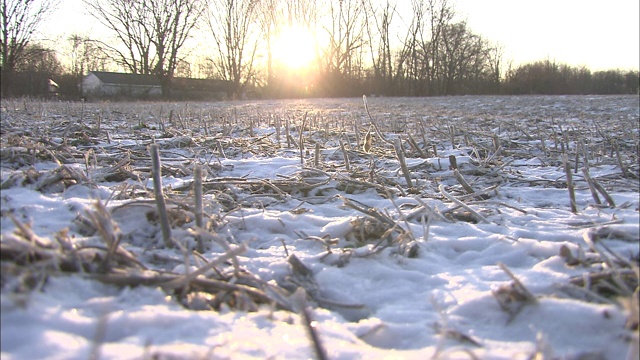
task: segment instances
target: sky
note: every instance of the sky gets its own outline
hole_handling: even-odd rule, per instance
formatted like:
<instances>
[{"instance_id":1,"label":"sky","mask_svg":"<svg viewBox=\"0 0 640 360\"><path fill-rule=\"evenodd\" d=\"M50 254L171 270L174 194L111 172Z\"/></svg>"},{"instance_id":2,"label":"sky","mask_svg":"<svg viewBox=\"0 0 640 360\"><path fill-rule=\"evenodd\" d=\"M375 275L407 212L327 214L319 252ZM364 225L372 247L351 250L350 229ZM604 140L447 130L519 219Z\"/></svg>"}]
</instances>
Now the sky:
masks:
<instances>
[{"instance_id":1,"label":"sky","mask_svg":"<svg viewBox=\"0 0 640 360\"><path fill-rule=\"evenodd\" d=\"M605 2L594 0L449 0L456 10L459 20L466 20L472 31L503 47L505 61L515 66L525 63L546 59L574 66L585 66L593 71L609 69L636 70L640 67L640 0L609 0ZM82 0L62 0L56 18L74 19L71 21L48 23L45 32L52 37L60 34L81 33L92 37L99 33L96 20L85 13ZM400 11L410 9L410 0L397 0Z\"/></svg>"},{"instance_id":2,"label":"sky","mask_svg":"<svg viewBox=\"0 0 640 360\"><path fill-rule=\"evenodd\" d=\"M547 58L574 66L584 65L592 70L600 70L616 68L625 69L638 69L640 62L640 20L640 0L610 0L606 1L584 0L455 0L455 8L462 16L466 16L469 27L479 34L504 46L506 58L513 58L514 64L530 62Z\"/></svg>"}]
</instances>

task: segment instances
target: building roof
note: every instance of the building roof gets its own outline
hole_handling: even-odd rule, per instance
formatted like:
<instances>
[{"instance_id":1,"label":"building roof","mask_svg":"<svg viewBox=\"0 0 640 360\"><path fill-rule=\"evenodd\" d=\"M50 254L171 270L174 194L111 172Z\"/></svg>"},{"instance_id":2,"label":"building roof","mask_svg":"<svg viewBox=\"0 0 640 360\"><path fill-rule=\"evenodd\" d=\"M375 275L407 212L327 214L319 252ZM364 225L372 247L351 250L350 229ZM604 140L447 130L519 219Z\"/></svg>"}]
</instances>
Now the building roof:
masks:
<instances>
[{"instance_id":1,"label":"building roof","mask_svg":"<svg viewBox=\"0 0 640 360\"><path fill-rule=\"evenodd\" d=\"M105 84L128 85L153 86L162 86L159 78L153 75L130 74L124 73L94 71L89 72L93 74L97 77ZM209 79L198 79L177 77L172 79L172 87L176 89L180 89L188 91L206 91L227 89L228 82L223 80Z\"/></svg>"},{"instance_id":2,"label":"building roof","mask_svg":"<svg viewBox=\"0 0 640 360\"><path fill-rule=\"evenodd\" d=\"M93 71L89 73L91 73L100 79L103 83L107 84L130 85L157 86L161 86L160 80L156 77L152 75L130 74L123 73L107 72Z\"/></svg>"},{"instance_id":3,"label":"building roof","mask_svg":"<svg viewBox=\"0 0 640 360\"><path fill-rule=\"evenodd\" d=\"M205 91L220 90L224 90L228 87L229 83L228 81L213 79L199 79L191 78L177 77L172 79L172 87L175 89L180 89L186 91Z\"/></svg>"}]
</instances>

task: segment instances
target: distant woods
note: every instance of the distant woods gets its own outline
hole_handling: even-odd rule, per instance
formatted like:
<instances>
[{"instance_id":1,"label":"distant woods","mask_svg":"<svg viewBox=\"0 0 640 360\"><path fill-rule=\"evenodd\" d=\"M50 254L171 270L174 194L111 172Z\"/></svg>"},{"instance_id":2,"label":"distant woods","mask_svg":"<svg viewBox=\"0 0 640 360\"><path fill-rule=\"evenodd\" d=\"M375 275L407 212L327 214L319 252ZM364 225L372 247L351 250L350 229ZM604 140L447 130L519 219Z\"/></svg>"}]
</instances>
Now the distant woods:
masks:
<instances>
[{"instance_id":1,"label":"distant woods","mask_svg":"<svg viewBox=\"0 0 640 360\"><path fill-rule=\"evenodd\" d=\"M330 0L319 2L312 0L83 0L86 10L107 29L108 37L96 39L77 34L51 46L35 38L36 30L51 12L56 0L1 0L2 32L2 96L44 96L47 92L46 80L51 78L60 85L60 97L71 99L79 98L79 81L89 71L116 71L159 76L163 86L163 93L170 99L172 77L214 78L231 83L229 98L238 98L247 94L264 98L360 96L364 94L391 96L430 96L480 94L638 94L639 74L637 70L592 71L583 67L574 67L548 59L514 66L504 56L505 49L473 31L455 10L451 0ZM315 59L303 69L291 69L277 62L274 45L279 36L289 28L304 28L314 35ZM296 51L296 44L291 44L291 51Z\"/></svg>"},{"instance_id":2,"label":"distant woods","mask_svg":"<svg viewBox=\"0 0 640 360\"><path fill-rule=\"evenodd\" d=\"M639 71L630 71L612 70L592 72L584 67L573 67L547 60L522 65L512 70L508 71L503 82L503 87L501 93L508 94L601 94L605 95L612 94L639 94Z\"/></svg>"}]
</instances>

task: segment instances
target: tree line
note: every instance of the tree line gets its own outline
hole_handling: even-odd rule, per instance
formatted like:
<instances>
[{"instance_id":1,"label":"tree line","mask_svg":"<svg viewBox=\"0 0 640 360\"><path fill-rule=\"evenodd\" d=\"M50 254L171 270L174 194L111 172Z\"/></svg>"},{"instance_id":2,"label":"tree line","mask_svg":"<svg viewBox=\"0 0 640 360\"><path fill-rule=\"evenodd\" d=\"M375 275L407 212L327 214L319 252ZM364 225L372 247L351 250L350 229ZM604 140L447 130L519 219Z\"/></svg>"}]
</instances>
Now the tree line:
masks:
<instances>
[{"instance_id":1,"label":"tree line","mask_svg":"<svg viewBox=\"0 0 640 360\"><path fill-rule=\"evenodd\" d=\"M474 32L458 15L449 0L324 0L83 0L86 10L109 31L110 38L94 39L76 33L69 37L65 47L50 48L33 38L36 30L55 8L58 0L1 0L2 97L46 94L45 79L54 79L60 86L61 94L69 98L79 97L78 82L89 70L117 71L158 76L164 95L170 99L172 79L177 76L222 79L230 84L230 97L238 97L250 90L264 97L325 97L370 94L389 96L425 96L479 94L638 94L639 71L610 70L593 72L585 67L574 67L547 59L513 67L505 61L502 47ZM291 69L276 61L274 42L283 31L293 26L308 29L315 37L315 60L303 69ZM188 45L195 37L208 39L207 45L196 57ZM67 59L64 65L59 59L63 57Z\"/></svg>"}]
</instances>

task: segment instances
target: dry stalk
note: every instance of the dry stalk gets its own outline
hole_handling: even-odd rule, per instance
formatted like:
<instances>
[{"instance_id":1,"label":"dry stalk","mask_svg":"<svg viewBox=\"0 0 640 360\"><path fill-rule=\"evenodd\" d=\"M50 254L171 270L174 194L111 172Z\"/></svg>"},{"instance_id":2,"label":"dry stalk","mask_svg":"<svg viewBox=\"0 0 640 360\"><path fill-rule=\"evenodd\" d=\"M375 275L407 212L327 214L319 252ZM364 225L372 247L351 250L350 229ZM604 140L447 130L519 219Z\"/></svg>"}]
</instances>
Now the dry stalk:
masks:
<instances>
[{"instance_id":1,"label":"dry stalk","mask_svg":"<svg viewBox=\"0 0 640 360\"><path fill-rule=\"evenodd\" d=\"M574 174L577 174L579 165L579 157L581 149L581 145L582 145L580 141L577 141L576 144L575 154L574 163Z\"/></svg>"},{"instance_id":2,"label":"dry stalk","mask_svg":"<svg viewBox=\"0 0 640 360\"><path fill-rule=\"evenodd\" d=\"M199 276L204 274L218 265L222 264L228 260L232 259L245 252L247 248L245 243L241 245L226 252L195 271L178 277L162 283L161 286L166 289L175 289L184 287L194 280Z\"/></svg>"},{"instance_id":3,"label":"dry stalk","mask_svg":"<svg viewBox=\"0 0 640 360\"><path fill-rule=\"evenodd\" d=\"M491 196L492 195L497 195L498 193L497 189L500 185L493 185L489 187L478 191L474 191L474 193L465 195L462 195L457 198L462 201L463 201L467 199L471 199L479 197L484 200L488 200Z\"/></svg>"},{"instance_id":4,"label":"dry stalk","mask_svg":"<svg viewBox=\"0 0 640 360\"><path fill-rule=\"evenodd\" d=\"M212 241L216 243L222 247L224 251L228 252L232 252L232 248L230 246L225 240L220 238L217 234L209 232L202 228L198 227L192 229L188 229L189 233L202 239L207 239L208 242ZM240 274L240 268L238 259L235 256L231 258L232 264L234 268L234 275L239 278Z\"/></svg>"},{"instance_id":5,"label":"dry stalk","mask_svg":"<svg viewBox=\"0 0 640 360\"><path fill-rule=\"evenodd\" d=\"M360 143L360 131L358 125L358 120L356 119L354 119L354 129L355 143L358 144Z\"/></svg>"},{"instance_id":6,"label":"dry stalk","mask_svg":"<svg viewBox=\"0 0 640 360\"><path fill-rule=\"evenodd\" d=\"M371 151L372 145L373 144L372 141L373 138L371 129L373 129L370 127L365 135L362 146L362 148L365 153L369 153Z\"/></svg>"},{"instance_id":7,"label":"dry stalk","mask_svg":"<svg viewBox=\"0 0 640 360\"><path fill-rule=\"evenodd\" d=\"M424 215L425 211L427 216L431 217L432 215L438 218L438 220L449 223L452 221L448 219L437 210L438 209L433 208L424 202L421 198L416 196L412 197L422 206L414 210L408 215L406 216L409 221L416 216L420 214Z\"/></svg>"},{"instance_id":8,"label":"dry stalk","mask_svg":"<svg viewBox=\"0 0 640 360\"><path fill-rule=\"evenodd\" d=\"M101 269L107 270L111 259L118 248L122 237L122 235L116 223L112 219L110 214L103 204L98 200L94 205L95 211L87 211L86 214L94 227L96 229L107 246L108 251L101 265Z\"/></svg>"},{"instance_id":9,"label":"dry stalk","mask_svg":"<svg viewBox=\"0 0 640 360\"><path fill-rule=\"evenodd\" d=\"M582 168L582 172L587 183L591 194L596 204L601 204L601 201L598 195L598 193L593 180L590 175L588 168L588 167L584 166L586 167Z\"/></svg>"},{"instance_id":10,"label":"dry stalk","mask_svg":"<svg viewBox=\"0 0 640 360\"><path fill-rule=\"evenodd\" d=\"M92 274L91 277L102 282L122 286L159 286L168 290L172 290L180 288L179 283L184 276L171 273L164 273L152 270L148 270L143 272L126 272L119 271L106 274ZM276 304L280 309L292 311L290 304L278 297L271 298L263 291L259 289L248 285L232 283L215 279L198 277L190 280L189 284L202 289L206 292L213 293L220 291L225 292L239 292L247 295L255 301L263 303ZM166 288L165 284L176 282L177 286Z\"/></svg>"},{"instance_id":11,"label":"dry stalk","mask_svg":"<svg viewBox=\"0 0 640 360\"><path fill-rule=\"evenodd\" d=\"M408 133L408 138L410 143L414 149L418 152L420 157L424 159L428 158L427 154L424 151L418 144L410 133Z\"/></svg>"},{"instance_id":12,"label":"dry stalk","mask_svg":"<svg viewBox=\"0 0 640 360\"><path fill-rule=\"evenodd\" d=\"M25 239L29 242L39 247L46 248L50 249L53 248L53 243L47 238L43 238L39 236L32 230L30 225L23 223L16 218L12 213L8 213L13 223L15 224L19 231L16 231L17 234Z\"/></svg>"},{"instance_id":13,"label":"dry stalk","mask_svg":"<svg viewBox=\"0 0 640 360\"><path fill-rule=\"evenodd\" d=\"M96 136L99 136L101 129L102 118L102 114L100 111L98 114L96 128L95 132Z\"/></svg>"},{"instance_id":14,"label":"dry stalk","mask_svg":"<svg viewBox=\"0 0 640 360\"><path fill-rule=\"evenodd\" d=\"M366 111L372 125L376 132L376 133L382 141L388 144L393 146L393 143L386 139L380 129L376 121L374 120L369 111L368 106L366 95L363 95L363 100Z\"/></svg>"},{"instance_id":15,"label":"dry stalk","mask_svg":"<svg viewBox=\"0 0 640 360\"><path fill-rule=\"evenodd\" d=\"M363 219L354 220L352 223L360 239L365 239L371 235L380 240L373 246L373 249L383 249L387 246L379 247L386 239L389 244L393 241L397 242L399 246L399 252L409 257L415 257L419 250L413 234L401 226L387 214L384 214L375 208L369 207L357 201L338 195L336 196L343 200L345 205L349 207L365 214L377 221L377 223L368 219ZM402 220L407 221L401 212ZM391 235L398 234L395 238ZM399 209L395 203L393 204Z\"/></svg>"},{"instance_id":16,"label":"dry stalk","mask_svg":"<svg viewBox=\"0 0 640 360\"><path fill-rule=\"evenodd\" d=\"M451 125L448 127L449 131L450 138L452 149L455 150L455 134L456 130L454 125Z\"/></svg>"},{"instance_id":17,"label":"dry stalk","mask_svg":"<svg viewBox=\"0 0 640 360\"><path fill-rule=\"evenodd\" d=\"M637 238L628 234L616 230L609 227L602 227L600 228L591 228L583 233L583 238L591 250L597 253L611 271L613 276L608 276L617 287L613 290L624 296L629 296L637 286L638 280L636 272L631 263L621 257L607 246L604 241L599 239L616 238L623 240L636 241ZM629 275L635 276L633 288L630 288L621 275L625 270L629 270ZM606 253L596 246L596 243L600 244L616 261L615 261ZM620 268L624 265L630 269Z\"/></svg>"},{"instance_id":18,"label":"dry stalk","mask_svg":"<svg viewBox=\"0 0 640 360\"><path fill-rule=\"evenodd\" d=\"M401 167L404 176L408 187L411 188L413 187L412 180L405 159L401 141L399 138L396 138L394 144L395 151L396 155Z\"/></svg>"},{"instance_id":19,"label":"dry stalk","mask_svg":"<svg viewBox=\"0 0 640 360\"><path fill-rule=\"evenodd\" d=\"M456 169L458 168L457 164L457 160L455 156L456 155L449 155L448 159L449 159L450 166L448 167L451 169Z\"/></svg>"},{"instance_id":20,"label":"dry stalk","mask_svg":"<svg viewBox=\"0 0 640 360\"><path fill-rule=\"evenodd\" d=\"M488 164L499 154L502 149L502 145L500 145L496 150L494 153L487 157L488 158L483 161L484 164Z\"/></svg>"},{"instance_id":21,"label":"dry stalk","mask_svg":"<svg viewBox=\"0 0 640 360\"><path fill-rule=\"evenodd\" d=\"M563 165L564 167L567 180L567 186L569 194L570 200L571 211L575 214L577 211L575 196L575 190L571 170L571 166L568 160L567 154L565 152L562 156Z\"/></svg>"},{"instance_id":22,"label":"dry stalk","mask_svg":"<svg viewBox=\"0 0 640 360\"><path fill-rule=\"evenodd\" d=\"M348 188L350 185L354 188L364 189L369 188L373 188L382 193L390 192L391 188L383 186L383 185L372 182L372 180L368 181L361 181L350 178L343 177L339 177L337 180L344 186Z\"/></svg>"},{"instance_id":23,"label":"dry stalk","mask_svg":"<svg viewBox=\"0 0 640 360\"><path fill-rule=\"evenodd\" d=\"M503 285L496 289L492 290L492 294L502 309L509 314L508 322L511 322L526 304L537 304L537 299L503 263L499 262L497 265L512 279L511 283L507 285Z\"/></svg>"},{"instance_id":24,"label":"dry stalk","mask_svg":"<svg viewBox=\"0 0 640 360\"><path fill-rule=\"evenodd\" d=\"M513 209L523 214L527 214L528 212L524 210L504 202L498 201L483 200L479 201L472 201L467 204L472 205L493 204Z\"/></svg>"},{"instance_id":25,"label":"dry stalk","mask_svg":"<svg viewBox=\"0 0 640 360\"><path fill-rule=\"evenodd\" d=\"M376 209L365 205L355 200L350 199L345 197L341 195L336 196L341 199L344 203L346 207L347 206L374 218L379 221L388 225L392 227L396 226L396 223L390 218L386 216L381 213Z\"/></svg>"},{"instance_id":26,"label":"dry stalk","mask_svg":"<svg viewBox=\"0 0 640 360\"><path fill-rule=\"evenodd\" d=\"M343 154L345 164L345 168L347 172L350 172L350 164L348 154L345 148L344 141L341 139L339 140L341 151Z\"/></svg>"},{"instance_id":27,"label":"dry stalk","mask_svg":"<svg viewBox=\"0 0 640 360\"><path fill-rule=\"evenodd\" d=\"M526 296L527 300L533 303L536 303L537 301L536 297L534 296L510 270L504 263L500 262L497 265L512 279L514 283L525 296Z\"/></svg>"},{"instance_id":28,"label":"dry stalk","mask_svg":"<svg viewBox=\"0 0 640 360\"><path fill-rule=\"evenodd\" d=\"M196 164L194 168L194 186L195 208L194 214L195 216L195 222L197 227L202 228L203 226L203 219L202 188L202 168L200 164ZM202 239L199 235L196 237L197 241L198 253L204 253L204 245Z\"/></svg>"},{"instance_id":29,"label":"dry stalk","mask_svg":"<svg viewBox=\"0 0 640 360\"><path fill-rule=\"evenodd\" d=\"M620 168L623 177L627 179L628 175L626 167L624 164L619 148L618 142L614 140L613 145L616 154L616 158Z\"/></svg>"},{"instance_id":30,"label":"dry stalk","mask_svg":"<svg viewBox=\"0 0 640 360\"><path fill-rule=\"evenodd\" d=\"M451 201L470 212L478 221L485 223L490 223L490 221L484 217L484 216L477 212L461 201L457 199L452 195L445 190L445 186L442 184L439 185L439 190L443 196L444 196Z\"/></svg>"},{"instance_id":31,"label":"dry stalk","mask_svg":"<svg viewBox=\"0 0 640 360\"><path fill-rule=\"evenodd\" d=\"M585 144L583 140L581 139L579 142L581 150L582 150L583 162L583 166L586 168L590 167L589 166L589 147Z\"/></svg>"},{"instance_id":32,"label":"dry stalk","mask_svg":"<svg viewBox=\"0 0 640 360\"><path fill-rule=\"evenodd\" d=\"M494 155L495 153L497 157L500 152L502 147L499 137L498 136L498 135L494 133L492 139L493 144L494 148Z\"/></svg>"},{"instance_id":33,"label":"dry stalk","mask_svg":"<svg viewBox=\"0 0 640 360\"><path fill-rule=\"evenodd\" d=\"M468 194L472 194L475 192L474 190L468 183L460 173L458 169L457 168L453 170L454 175L457 180Z\"/></svg>"},{"instance_id":34,"label":"dry stalk","mask_svg":"<svg viewBox=\"0 0 640 360\"><path fill-rule=\"evenodd\" d=\"M289 149L291 148L291 144L290 125L288 117L285 121L285 133L287 145L287 149Z\"/></svg>"},{"instance_id":35,"label":"dry stalk","mask_svg":"<svg viewBox=\"0 0 640 360\"><path fill-rule=\"evenodd\" d=\"M83 100L81 103L81 110L80 123L84 123L85 104L85 103Z\"/></svg>"},{"instance_id":36,"label":"dry stalk","mask_svg":"<svg viewBox=\"0 0 640 360\"><path fill-rule=\"evenodd\" d=\"M304 140L303 136L305 127L306 127L307 119L308 112L305 112L301 127L299 130L299 143L300 159L300 163L304 166Z\"/></svg>"},{"instance_id":37,"label":"dry stalk","mask_svg":"<svg viewBox=\"0 0 640 360\"><path fill-rule=\"evenodd\" d=\"M603 280L628 279L631 281L637 281L637 275L635 269L614 269L610 270L605 270L597 272L589 273L578 276L573 277L569 279L569 283L576 286L583 287L587 287L587 285ZM625 284L625 290L630 291ZM630 293L622 294L628 296L632 294Z\"/></svg>"},{"instance_id":38,"label":"dry stalk","mask_svg":"<svg viewBox=\"0 0 640 360\"><path fill-rule=\"evenodd\" d=\"M316 142L315 146L314 163L314 167L317 168L319 167L320 159L320 143L318 142Z\"/></svg>"},{"instance_id":39,"label":"dry stalk","mask_svg":"<svg viewBox=\"0 0 640 360\"><path fill-rule=\"evenodd\" d=\"M171 229L166 208L166 205L162 188L161 171L161 167L158 144L150 144L150 153L152 160L152 173L155 199L161 226L162 233L165 246L169 247L172 245L171 236Z\"/></svg>"},{"instance_id":40,"label":"dry stalk","mask_svg":"<svg viewBox=\"0 0 640 360\"><path fill-rule=\"evenodd\" d=\"M395 202L391 193L387 193L387 197L391 202L395 208L398 213L400 221L404 222L407 230L403 230L403 228L396 222L395 227L400 229L401 235L398 239L403 239L406 237L410 238L408 242L404 242L400 240L401 244L400 252L406 255L410 258L415 258L418 254L419 248L407 219L399 205Z\"/></svg>"},{"instance_id":41,"label":"dry stalk","mask_svg":"<svg viewBox=\"0 0 640 360\"><path fill-rule=\"evenodd\" d=\"M597 180L592 178L593 184L593 185L600 194L602 194L605 200L609 205L610 207L614 208L616 207L615 203L613 199L604 188Z\"/></svg>"}]
</instances>

